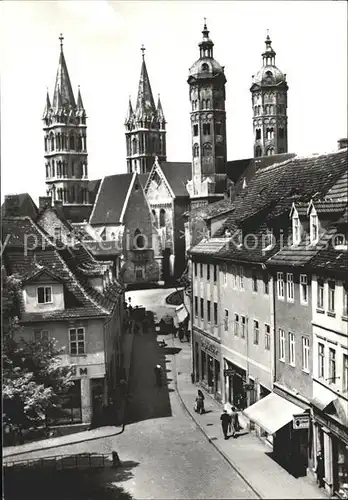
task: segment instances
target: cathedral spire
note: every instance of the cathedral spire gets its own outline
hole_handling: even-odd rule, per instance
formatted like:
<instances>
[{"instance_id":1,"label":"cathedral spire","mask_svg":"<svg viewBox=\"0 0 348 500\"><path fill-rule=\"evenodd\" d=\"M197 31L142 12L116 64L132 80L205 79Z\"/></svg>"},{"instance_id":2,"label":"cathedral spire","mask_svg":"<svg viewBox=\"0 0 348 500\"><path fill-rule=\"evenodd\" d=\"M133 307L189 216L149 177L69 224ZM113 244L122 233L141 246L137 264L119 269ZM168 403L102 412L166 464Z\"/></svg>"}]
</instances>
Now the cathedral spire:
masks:
<instances>
[{"instance_id":1,"label":"cathedral spire","mask_svg":"<svg viewBox=\"0 0 348 500\"><path fill-rule=\"evenodd\" d=\"M61 97L61 103L63 107L70 107L75 108L76 106L75 100L66 63L63 50L63 42L64 38L61 33L59 38L60 42L60 53L55 85L53 97L53 107L56 108L57 107L58 95L60 91Z\"/></svg>"},{"instance_id":2,"label":"cathedral spire","mask_svg":"<svg viewBox=\"0 0 348 500\"><path fill-rule=\"evenodd\" d=\"M276 53L273 49L271 43L272 45L272 42L269 35L269 30L267 30L267 34L265 42L266 48L265 46L265 51L262 55L263 61L263 66L275 65L275 57Z\"/></svg>"},{"instance_id":3,"label":"cathedral spire","mask_svg":"<svg viewBox=\"0 0 348 500\"><path fill-rule=\"evenodd\" d=\"M80 88L80 86L78 86L78 90L77 103L77 109L81 110L85 110L84 109L81 93Z\"/></svg>"},{"instance_id":4,"label":"cathedral spire","mask_svg":"<svg viewBox=\"0 0 348 500\"><path fill-rule=\"evenodd\" d=\"M51 109L51 104L48 90L47 88L46 95L46 102L44 111L43 116L43 118L47 118L49 114Z\"/></svg>"},{"instance_id":5,"label":"cathedral spire","mask_svg":"<svg viewBox=\"0 0 348 500\"><path fill-rule=\"evenodd\" d=\"M142 62L140 78L139 82L138 93L135 111L135 115L137 119L145 119L152 120L156 113L156 109L154 101L150 83L145 61L145 47L143 46L141 47L142 55Z\"/></svg>"},{"instance_id":6,"label":"cathedral spire","mask_svg":"<svg viewBox=\"0 0 348 500\"><path fill-rule=\"evenodd\" d=\"M157 111L156 115L157 117L157 121L160 123L166 123L165 120L164 114L160 98L160 94L158 94Z\"/></svg>"},{"instance_id":7,"label":"cathedral spire","mask_svg":"<svg viewBox=\"0 0 348 500\"><path fill-rule=\"evenodd\" d=\"M134 113L131 101L131 97L129 95L129 100L127 113L125 121L125 125L130 125L134 117Z\"/></svg>"}]
</instances>

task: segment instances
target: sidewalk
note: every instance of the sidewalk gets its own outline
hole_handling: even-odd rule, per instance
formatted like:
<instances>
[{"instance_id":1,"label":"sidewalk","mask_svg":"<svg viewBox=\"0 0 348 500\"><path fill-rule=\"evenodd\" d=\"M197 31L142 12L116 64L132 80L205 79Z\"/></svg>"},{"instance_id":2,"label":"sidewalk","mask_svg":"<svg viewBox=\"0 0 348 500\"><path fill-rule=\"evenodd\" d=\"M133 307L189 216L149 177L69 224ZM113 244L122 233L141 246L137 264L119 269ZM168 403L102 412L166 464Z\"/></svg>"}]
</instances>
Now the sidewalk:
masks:
<instances>
[{"instance_id":1,"label":"sidewalk","mask_svg":"<svg viewBox=\"0 0 348 500\"><path fill-rule=\"evenodd\" d=\"M236 439L231 438L227 440L223 439L220 421L222 406L206 393L205 402L206 414L200 415L194 412L193 405L197 392L197 386L191 382L191 346L188 342L181 343L178 339L170 340L174 346L182 349L180 353L175 355L173 361L173 371L176 375L177 388L180 399L192 417L212 444L225 458L232 466L239 473L261 498L271 499L275 498L292 499L313 499L328 498L326 494L307 478L295 478L274 461L268 454L273 450L261 441L258 437L245 431ZM243 418L239 419L243 426Z\"/></svg>"}]
</instances>

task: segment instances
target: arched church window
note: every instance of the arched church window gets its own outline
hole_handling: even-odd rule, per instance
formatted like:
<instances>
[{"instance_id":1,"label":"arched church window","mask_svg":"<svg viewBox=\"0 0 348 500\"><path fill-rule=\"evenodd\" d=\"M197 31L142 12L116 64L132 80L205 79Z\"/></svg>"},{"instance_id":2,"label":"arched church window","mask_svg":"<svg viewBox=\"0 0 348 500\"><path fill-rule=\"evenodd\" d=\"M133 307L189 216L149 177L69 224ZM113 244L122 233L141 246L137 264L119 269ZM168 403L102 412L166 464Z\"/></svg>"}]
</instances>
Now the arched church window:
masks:
<instances>
[{"instance_id":1,"label":"arched church window","mask_svg":"<svg viewBox=\"0 0 348 500\"><path fill-rule=\"evenodd\" d=\"M203 126L203 135L210 135L210 123L204 123Z\"/></svg>"},{"instance_id":2,"label":"arched church window","mask_svg":"<svg viewBox=\"0 0 348 500\"><path fill-rule=\"evenodd\" d=\"M200 109L206 109L206 102L204 98L201 103L202 108Z\"/></svg>"},{"instance_id":3,"label":"arched church window","mask_svg":"<svg viewBox=\"0 0 348 500\"><path fill-rule=\"evenodd\" d=\"M160 211L159 217L160 227L165 227L165 210L162 208Z\"/></svg>"},{"instance_id":4,"label":"arched church window","mask_svg":"<svg viewBox=\"0 0 348 500\"><path fill-rule=\"evenodd\" d=\"M193 149L193 155L194 157L198 157L199 155L199 148L198 144L194 144Z\"/></svg>"},{"instance_id":5,"label":"arched church window","mask_svg":"<svg viewBox=\"0 0 348 500\"><path fill-rule=\"evenodd\" d=\"M139 229L136 229L135 233L134 234L134 245L137 249L141 249L145 247L145 238L144 236Z\"/></svg>"},{"instance_id":6,"label":"arched church window","mask_svg":"<svg viewBox=\"0 0 348 500\"><path fill-rule=\"evenodd\" d=\"M193 127L193 134L194 136L198 136L198 124L194 124Z\"/></svg>"},{"instance_id":7,"label":"arched church window","mask_svg":"<svg viewBox=\"0 0 348 500\"><path fill-rule=\"evenodd\" d=\"M274 148L268 148L266 153L268 157L269 156L275 155L274 154Z\"/></svg>"},{"instance_id":8,"label":"arched church window","mask_svg":"<svg viewBox=\"0 0 348 500\"><path fill-rule=\"evenodd\" d=\"M255 150L255 157L259 157L262 156L262 150L260 146L257 146Z\"/></svg>"},{"instance_id":9,"label":"arched church window","mask_svg":"<svg viewBox=\"0 0 348 500\"><path fill-rule=\"evenodd\" d=\"M51 151L54 151L54 147L55 143L54 136L52 133L50 139L51 147Z\"/></svg>"},{"instance_id":10,"label":"arched church window","mask_svg":"<svg viewBox=\"0 0 348 500\"><path fill-rule=\"evenodd\" d=\"M50 177L49 176L49 164L46 164L46 178Z\"/></svg>"},{"instance_id":11,"label":"arched church window","mask_svg":"<svg viewBox=\"0 0 348 500\"><path fill-rule=\"evenodd\" d=\"M261 129L256 129L256 140L260 140L261 138Z\"/></svg>"},{"instance_id":12,"label":"arched church window","mask_svg":"<svg viewBox=\"0 0 348 500\"><path fill-rule=\"evenodd\" d=\"M206 104L206 109L210 109L211 105L210 104L210 99L207 99Z\"/></svg>"},{"instance_id":13,"label":"arched church window","mask_svg":"<svg viewBox=\"0 0 348 500\"><path fill-rule=\"evenodd\" d=\"M75 147L75 138L73 134L70 134L69 143L69 147L72 151Z\"/></svg>"},{"instance_id":14,"label":"arched church window","mask_svg":"<svg viewBox=\"0 0 348 500\"><path fill-rule=\"evenodd\" d=\"M78 151L81 151L82 149L82 138L79 134L78 139Z\"/></svg>"},{"instance_id":15,"label":"arched church window","mask_svg":"<svg viewBox=\"0 0 348 500\"><path fill-rule=\"evenodd\" d=\"M212 155L212 145L209 143L205 143L203 146L203 155L204 157L208 157Z\"/></svg>"},{"instance_id":16,"label":"arched church window","mask_svg":"<svg viewBox=\"0 0 348 500\"><path fill-rule=\"evenodd\" d=\"M202 72L210 71L209 70L209 65L207 63L203 63L201 67Z\"/></svg>"},{"instance_id":17,"label":"arched church window","mask_svg":"<svg viewBox=\"0 0 348 500\"><path fill-rule=\"evenodd\" d=\"M47 137L45 137L44 140L44 144L45 152L47 152Z\"/></svg>"},{"instance_id":18,"label":"arched church window","mask_svg":"<svg viewBox=\"0 0 348 500\"><path fill-rule=\"evenodd\" d=\"M273 114L274 112L273 107L274 109L273 105L271 105L269 106L270 112L270 114Z\"/></svg>"},{"instance_id":19,"label":"arched church window","mask_svg":"<svg viewBox=\"0 0 348 500\"><path fill-rule=\"evenodd\" d=\"M50 175L50 177L54 177L55 169L55 162L56 161L52 160L52 166L50 170L51 170Z\"/></svg>"},{"instance_id":20,"label":"arched church window","mask_svg":"<svg viewBox=\"0 0 348 500\"><path fill-rule=\"evenodd\" d=\"M133 155L136 154L137 154L137 139L134 137L132 141L132 149Z\"/></svg>"},{"instance_id":21,"label":"arched church window","mask_svg":"<svg viewBox=\"0 0 348 500\"><path fill-rule=\"evenodd\" d=\"M153 220L156 227L157 227L157 218L156 211L154 210L152 210Z\"/></svg>"}]
</instances>

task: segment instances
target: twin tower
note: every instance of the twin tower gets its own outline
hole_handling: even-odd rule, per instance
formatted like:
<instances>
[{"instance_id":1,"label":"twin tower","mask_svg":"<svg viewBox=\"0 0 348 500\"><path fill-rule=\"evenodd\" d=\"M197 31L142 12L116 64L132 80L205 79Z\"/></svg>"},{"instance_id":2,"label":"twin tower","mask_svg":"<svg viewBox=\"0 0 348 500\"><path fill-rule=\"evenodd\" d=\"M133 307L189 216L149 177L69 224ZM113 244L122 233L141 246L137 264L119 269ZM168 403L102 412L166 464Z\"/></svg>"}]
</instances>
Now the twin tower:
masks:
<instances>
[{"instance_id":1,"label":"twin tower","mask_svg":"<svg viewBox=\"0 0 348 500\"><path fill-rule=\"evenodd\" d=\"M46 182L49 194L53 200L61 200L63 204L89 204L87 158L87 139L86 114L82 100L80 89L75 100L63 52L63 37L60 36L60 56L52 103L47 92L45 111L43 115L45 138ZM192 170L191 197L203 195L201 187L204 180L214 182L213 178L226 172L227 153L226 134L225 87L226 79L223 67L214 58L213 50L214 44L210 38L206 23L204 24L202 40L199 44L199 57L189 70L188 84L190 89L192 152ZM286 76L275 65L275 52L272 47L269 35L266 36L265 49L262 55L263 63L262 67L252 78L252 85L250 89L252 96L254 143L254 157L287 153L287 89ZM127 155L127 172L149 173L157 156L159 163L166 160L166 122L159 95L155 105L145 61L145 48L142 47L142 64L136 104L134 110L130 98L125 122Z\"/></svg>"}]
</instances>

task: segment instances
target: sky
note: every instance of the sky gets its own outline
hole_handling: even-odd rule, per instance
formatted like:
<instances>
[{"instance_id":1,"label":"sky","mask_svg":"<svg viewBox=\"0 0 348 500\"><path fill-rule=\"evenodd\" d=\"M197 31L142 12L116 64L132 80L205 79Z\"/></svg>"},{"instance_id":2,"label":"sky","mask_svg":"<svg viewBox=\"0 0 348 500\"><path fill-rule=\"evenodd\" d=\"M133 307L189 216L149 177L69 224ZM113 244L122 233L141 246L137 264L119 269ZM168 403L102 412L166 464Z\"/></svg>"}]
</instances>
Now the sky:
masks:
<instances>
[{"instance_id":1,"label":"sky","mask_svg":"<svg viewBox=\"0 0 348 500\"><path fill-rule=\"evenodd\" d=\"M276 64L288 77L288 150L300 154L322 153L337 150L337 139L347 136L347 3L343 1L174 1L116 1L92 0L36 1L4 0L0 5L1 125L1 200L7 194L29 192L35 201L45 194L44 136L41 121L45 103L46 87L52 97L59 56L59 34L64 34L64 52L75 96L79 84L88 119L87 133L89 179L95 179L107 175L126 172L126 153L124 127L129 95L135 105L141 64L141 44L146 47L145 58L155 101L159 92L167 123L167 161L191 161L190 116L188 70L199 56L199 46L205 16L214 46L214 57L225 69L226 79L227 145L228 161L253 156L252 114L250 89L252 76L261 68L265 37L268 29L276 52Z\"/></svg>"}]
</instances>

